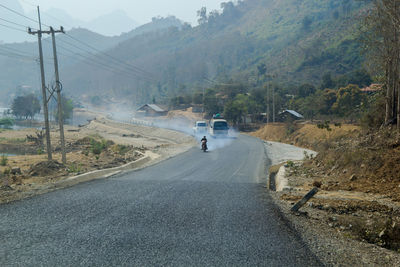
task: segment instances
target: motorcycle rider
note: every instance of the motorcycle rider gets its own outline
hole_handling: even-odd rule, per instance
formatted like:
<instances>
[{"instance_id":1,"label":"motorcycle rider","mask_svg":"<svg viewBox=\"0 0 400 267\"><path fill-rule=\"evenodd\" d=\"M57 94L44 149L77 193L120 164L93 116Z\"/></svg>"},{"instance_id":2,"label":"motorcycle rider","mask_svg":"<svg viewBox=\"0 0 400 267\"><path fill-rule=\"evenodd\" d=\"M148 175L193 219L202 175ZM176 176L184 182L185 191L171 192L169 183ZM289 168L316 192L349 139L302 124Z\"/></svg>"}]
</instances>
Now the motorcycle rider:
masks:
<instances>
[{"instance_id":1,"label":"motorcycle rider","mask_svg":"<svg viewBox=\"0 0 400 267\"><path fill-rule=\"evenodd\" d=\"M202 146L202 150L203 148L203 144L205 146L205 150L209 149L207 147L207 139L205 135L201 140Z\"/></svg>"}]
</instances>

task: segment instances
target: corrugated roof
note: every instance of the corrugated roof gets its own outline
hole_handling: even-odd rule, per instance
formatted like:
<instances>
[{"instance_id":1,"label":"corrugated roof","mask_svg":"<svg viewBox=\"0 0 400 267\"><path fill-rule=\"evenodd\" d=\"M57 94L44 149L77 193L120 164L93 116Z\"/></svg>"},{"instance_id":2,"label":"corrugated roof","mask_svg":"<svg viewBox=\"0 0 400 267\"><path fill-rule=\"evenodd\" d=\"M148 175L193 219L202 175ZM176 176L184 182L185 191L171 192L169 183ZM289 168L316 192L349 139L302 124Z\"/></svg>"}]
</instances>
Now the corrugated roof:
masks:
<instances>
[{"instance_id":1,"label":"corrugated roof","mask_svg":"<svg viewBox=\"0 0 400 267\"><path fill-rule=\"evenodd\" d=\"M302 115L299 113L293 110L285 110L281 113L283 113L287 112L295 116L296 117L300 118L304 118L303 115Z\"/></svg>"},{"instance_id":2,"label":"corrugated roof","mask_svg":"<svg viewBox=\"0 0 400 267\"><path fill-rule=\"evenodd\" d=\"M149 107L158 112L165 112L163 109L158 106L154 104L147 104Z\"/></svg>"},{"instance_id":3,"label":"corrugated roof","mask_svg":"<svg viewBox=\"0 0 400 267\"><path fill-rule=\"evenodd\" d=\"M143 106L138 109L139 110L143 110L143 108L147 106L154 110L154 111L159 112L167 112L158 106L154 104L147 104Z\"/></svg>"}]
</instances>

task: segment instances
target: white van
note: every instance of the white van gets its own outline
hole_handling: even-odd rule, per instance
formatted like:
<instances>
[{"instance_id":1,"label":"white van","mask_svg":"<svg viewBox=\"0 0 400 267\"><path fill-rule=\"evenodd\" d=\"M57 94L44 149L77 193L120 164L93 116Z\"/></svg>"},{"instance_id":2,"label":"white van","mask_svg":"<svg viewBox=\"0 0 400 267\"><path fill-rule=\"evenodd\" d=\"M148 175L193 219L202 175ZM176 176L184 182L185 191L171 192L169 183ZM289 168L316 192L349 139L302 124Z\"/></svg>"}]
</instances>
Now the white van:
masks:
<instances>
[{"instance_id":1,"label":"white van","mask_svg":"<svg viewBox=\"0 0 400 267\"><path fill-rule=\"evenodd\" d=\"M213 137L224 137L228 136L229 127L227 121L224 119L212 119L209 124L209 134Z\"/></svg>"},{"instance_id":2,"label":"white van","mask_svg":"<svg viewBox=\"0 0 400 267\"><path fill-rule=\"evenodd\" d=\"M204 121L196 121L194 126L193 129L194 134L205 134L207 131L207 123Z\"/></svg>"}]
</instances>

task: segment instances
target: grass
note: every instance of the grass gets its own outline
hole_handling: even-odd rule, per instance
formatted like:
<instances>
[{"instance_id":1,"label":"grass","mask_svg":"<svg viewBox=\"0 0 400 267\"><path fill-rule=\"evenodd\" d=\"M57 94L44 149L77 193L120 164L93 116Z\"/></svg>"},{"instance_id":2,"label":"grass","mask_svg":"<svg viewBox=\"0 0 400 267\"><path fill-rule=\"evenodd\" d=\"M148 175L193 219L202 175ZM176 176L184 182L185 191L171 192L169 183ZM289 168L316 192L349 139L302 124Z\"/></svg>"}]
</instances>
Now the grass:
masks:
<instances>
[{"instance_id":1,"label":"grass","mask_svg":"<svg viewBox=\"0 0 400 267\"><path fill-rule=\"evenodd\" d=\"M82 172L82 164L79 164L73 163L69 165L68 170L69 173L78 173Z\"/></svg>"},{"instance_id":2,"label":"grass","mask_svg":"<svg viewBox=\"0 0 400 267\"><path fill-rule=\"evenodd\" d=\"M121 155L125 155L128 151L129 153L130 148L129 146L117 144L112 147L112 150L116 153L117 153Z\"/></svg>"},{"instance_id":3,"label":"grass","mask_svg":"<svg viewBox=\"0 0 400 267\"><path fill-rule=\"evenodd\" d=\"M26 143L27 139L25 138L10 138L0 137L0 142L14 144L21 144Z\"/></svg>"}]
</instances>

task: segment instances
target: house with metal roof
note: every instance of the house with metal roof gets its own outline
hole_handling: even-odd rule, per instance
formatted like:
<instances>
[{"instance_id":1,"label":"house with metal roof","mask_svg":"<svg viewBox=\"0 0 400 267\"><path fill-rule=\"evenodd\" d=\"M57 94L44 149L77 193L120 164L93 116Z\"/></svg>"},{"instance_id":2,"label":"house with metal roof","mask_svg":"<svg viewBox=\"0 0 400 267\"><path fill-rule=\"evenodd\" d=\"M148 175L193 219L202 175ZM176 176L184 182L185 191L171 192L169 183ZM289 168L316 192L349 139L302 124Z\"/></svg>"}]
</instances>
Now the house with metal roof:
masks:
<instances>
[{"instance_id":1,"label":"house with metal roof","mask_svg":"<svg viewBox=\"0 0 400 267\"><path fill-rule=\"evenodd\" d=\"M304 119L304 116L297 112L293 110L285 110L281 112L278 115L280 121L287 121L289 119L293 120L297 120Z\"/></svg>"},{"instance_id":2,"label":"house with metal roof","mask_svg":"<svg viewBox=\"0 0 400 267\"><path fill-rule=\"evenodd\" d=\"M136 115L139 116L155 117L160 116L166 116L168 112L168 110L164 109L161 107L155 104L146 104L144 105L138 109L137 110Z\"/></svg>"}]
</instances>

